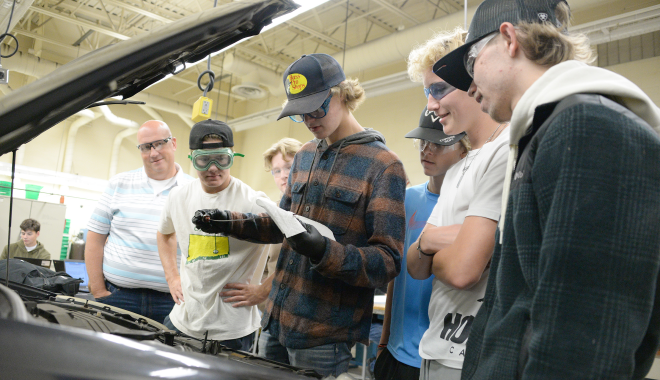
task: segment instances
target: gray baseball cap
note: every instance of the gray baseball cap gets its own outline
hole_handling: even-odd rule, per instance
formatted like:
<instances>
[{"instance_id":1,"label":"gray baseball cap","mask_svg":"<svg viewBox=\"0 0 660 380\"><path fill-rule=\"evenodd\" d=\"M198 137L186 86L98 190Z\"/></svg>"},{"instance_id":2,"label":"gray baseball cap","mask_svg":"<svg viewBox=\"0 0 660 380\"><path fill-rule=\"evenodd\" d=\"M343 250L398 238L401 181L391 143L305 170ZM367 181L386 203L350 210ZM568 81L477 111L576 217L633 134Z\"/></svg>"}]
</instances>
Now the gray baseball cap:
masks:
<instances>
[{"instance_id":1,"label":"gray baseball cap","mask_svg":"<svg viewBox=\"0 0 660 380\"><path fill-rule=\"evenodd\" d=\"M558 4L563 2L567 4L565 0L485 0L479 5L471 22L465 44L446 55L434 64L433 72L449 84L463 91L467 91L473 80L465 68L464 57L472 45L494 32L498 31L502 23L509 22L517 26L520 22L541 23L546 22L561 26L556 17L555 12Z\"/></svg>"}]
</instances>

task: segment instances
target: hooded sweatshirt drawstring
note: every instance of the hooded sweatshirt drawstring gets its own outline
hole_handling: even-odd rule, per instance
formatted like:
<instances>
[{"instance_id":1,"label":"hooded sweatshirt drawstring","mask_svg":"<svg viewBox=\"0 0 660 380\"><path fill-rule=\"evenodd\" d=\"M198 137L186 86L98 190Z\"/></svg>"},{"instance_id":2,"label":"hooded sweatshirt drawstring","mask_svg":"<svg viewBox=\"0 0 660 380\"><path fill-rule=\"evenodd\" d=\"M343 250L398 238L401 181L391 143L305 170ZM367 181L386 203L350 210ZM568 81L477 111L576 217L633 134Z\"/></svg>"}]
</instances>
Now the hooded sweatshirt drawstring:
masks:
<instances>
[{"instance_id":1,"label":"hooded sweatshirt drawstring","mask_svg":"<svg viewBox=\"0 0 660 380\"><path fill-rule=\"evenodd\" d=\"M322 146L323 140L320 140L317 145L313 159L309 170L305 188L302 199L296 210L295 214L301 215L300 212L300 207L305 203L307 192L309 187L307 185L309 182L316 160L318 152L321 146Z\"/></svg>"},{"instance_id":2,"label":"hooded sweatshirt drawstring","mask_svg":"<svg viewBox=\"0 0 660 380\"><path fill-rule=\"evenodd\" d=\"M354 134L336 142L331 145L326 147L325 153L329 149L336 144L338 144L336 155L325 182L324 189L326 189L338 158L341 149L345 146L356 144L364 144L376 141L379 141L385 144L385 140L381 133L375 130L366 127L365 130ZM302 200L298 206L295 213L300 215L300 207L306 203L306 198L309 187L308 185L311 177L312 171L316 170L317 165L315 166L317 157L320 149L327 143L325 139L322 139L318 141L312 163L310 167ZM326 198L324 195L320 209L322 210L326 202Z\"/></svg>"}]
</instances>

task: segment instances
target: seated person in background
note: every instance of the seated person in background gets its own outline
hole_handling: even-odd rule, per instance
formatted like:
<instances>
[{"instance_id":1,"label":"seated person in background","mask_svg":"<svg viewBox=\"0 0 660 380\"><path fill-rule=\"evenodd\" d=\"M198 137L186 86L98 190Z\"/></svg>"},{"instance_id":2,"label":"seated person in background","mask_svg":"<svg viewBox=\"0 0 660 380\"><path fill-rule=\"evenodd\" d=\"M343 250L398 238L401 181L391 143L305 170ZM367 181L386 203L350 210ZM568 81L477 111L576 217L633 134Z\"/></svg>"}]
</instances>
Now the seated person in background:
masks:
<instances>
[{"instance_id":1,"label":"seated person in background","mask_svg":"<svg viewBox=\"0 0 660 380\"><path fill-rule=\"evenodd\" d=\"M261 284L228 283L220 294L224 298L224 302L233 303L233 307L251 306L257 304L262 311L265 301L270 293L276 266L281 248L281 244L271 244L269 249L267 266ZM302 146L301 142L292 138L282 138L263 153L265 168L272 173L275 182L280 191L280 198L285 192L294 156ZM277 338L272 336L266 331L262 331L259 337L258 348L258 355L262 357L280 362L288 362L288 354L285 347L280 344Z\"/></svg>"},{"instance_id":2,"label":"seated person in background","mask_svg":"<svg viewBox=\"0 0 660 380\"><path fill-rule=\"evenodd\" d=\"M256 306L249 306L234 308L231 304L222 302L219 292L228 283L239 283L246 284L253 275L258 262L266 246L203 232L195 229L190 217L199 209L210 208L231 208L246 213L264 212L262 208L256 205L256 200L261 197L268 199L264 193L255 191L238 179L231 177L230 170L235 154L230 147L234 147L232 130L222 121L206 120L195 124L191 130L189 144L193 165L198 172L199 179L173 189L163 209L157 234L158 249L172 297L176 304L163 324L169 328L197 338L204 338L207 331L209 339L217 340L231 348L248 351L253 341L253 333L259 328L260 316ZM177 268L177 237L182 252L179 272Z\"/></svg>"},{"instance_id":3,"label":"seated person in background","mask_svg":"<svg viewBox=\"0 0 660 380\"><path fill-rule=\"evenodd\" d=\"M40 223L33 219L28 218L19 225L21 230L20 234L21 240L9 246L9 258L22 257L50 260L51 259L51 255L37 239L40 234ZM7 246L5 246L0 259L6 259L8 252Z\"/></svg>"},{"instance_id":4,"label":"seated person in background","mask_svg":"<svg viewBox=\"0 0 660 380\"><path fill-rule=\"evenodd\" d=\"M401 273L388 285L386 306L383 327L375 367L375 380L419 379L422 359L419 354L419 342L430 324L426 306L430 303L433 276L425 280L415 280L407 272L406 251L418 237L438 200L439 193L447 170L468 153L468 143L464 133L448 137L444 132L438 117L425 108L422 112L418 127L404 137L415 138L414 142L419 151L420 161L425 174L429 177L427 182L407 189L405 198L406 218L407 222Z\"/></svg>"}]
</instances>

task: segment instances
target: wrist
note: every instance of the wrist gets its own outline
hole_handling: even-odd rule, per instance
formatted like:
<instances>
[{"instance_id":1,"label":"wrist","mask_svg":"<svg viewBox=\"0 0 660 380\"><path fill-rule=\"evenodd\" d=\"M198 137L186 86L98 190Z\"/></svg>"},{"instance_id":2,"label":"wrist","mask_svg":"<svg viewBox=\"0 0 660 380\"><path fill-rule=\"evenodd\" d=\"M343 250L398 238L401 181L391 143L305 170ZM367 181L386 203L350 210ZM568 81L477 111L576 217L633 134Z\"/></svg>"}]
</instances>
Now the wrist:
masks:
<instances>
[{"instance_id":1,"label":"wrist","mask_svg":"<svg viewBox=\"0 0 660 380\"><path fill-rule=\"evenodd\" d=\"M422 238L425 231L422 231L418 240L417 250L419 255L419 259L421 260L422 259L422 255L429 257L431 257L435 255L435 252L431 254L428 254L423 251L421 247Z\"/></svg>"},{"instance_id":2,"label":"wrist","mask_svg":"<svg viewBox=\"0 0 660 380\"><path fill-rule=\"evenodd\" d=\"M179 278L179 274L177 273L174 274L170 273L166 273L165 277L167 282L170 283L175 280Z\"/></svg>"},{"instance_id":3,"label":"wrist","mask_svg":"<svg viewBox=\"0 0 660 380\"><path fill-rule=\"evenodd\" d=\"M271 288L271 286L267 283L263 283L259 285L259 292L261 296L262 297L267 298L268 294L269 295Z\"/></svg>"}]
</instances>

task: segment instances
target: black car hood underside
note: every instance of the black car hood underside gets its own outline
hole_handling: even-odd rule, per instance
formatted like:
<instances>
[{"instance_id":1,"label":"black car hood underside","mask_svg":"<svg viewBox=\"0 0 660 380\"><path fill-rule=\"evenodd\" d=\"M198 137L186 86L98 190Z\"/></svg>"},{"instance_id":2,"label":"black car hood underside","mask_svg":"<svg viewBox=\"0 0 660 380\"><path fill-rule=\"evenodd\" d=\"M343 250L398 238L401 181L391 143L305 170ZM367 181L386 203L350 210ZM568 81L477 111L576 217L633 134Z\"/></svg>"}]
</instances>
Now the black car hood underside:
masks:
<instances>
[{"instance_id":1,"label":"black car hood underside","mask_svg":"<svg viewBox=\"0 0 660 380\"><path fill-rule=\"evenodd\" d=\"M242 380L270 380L319 379L323 377L314 371L295 367L258 357L250 353L231 349L217 341L192 338L167 330L165 326L151 320L128 313L114 307L73 297L69 297L10 281L10 290L0 285L0 338L1 378L40 379L84 379L88 380L123 379L145 380L160 376L170 378L166 374L180 373L178 378ZM9 292L16 292L17 302L10 302ZM18 309L25 309L28 313L21 316Z\"/></svg>"},{"instance_id":2,"label":"black car hood underside","mask_svg":"<svg viewBox=\"0 0 660 380\"><path fill-rule=\"evenodd\" d=\"M94 103L113 96L120 96L127 99L170 74L174 74L177 67L199 61L211 53L226 47L244 38L257 34L276 17L292 11L299 6L289 0L243 0L234 2L178 20L153 31L92 52L57 69L43 78L23 87L0 99L0 155L16 149L64 119Z\"/></svg>"}]
</instances>

